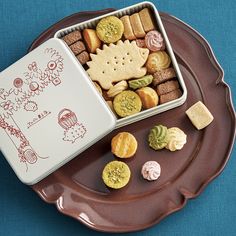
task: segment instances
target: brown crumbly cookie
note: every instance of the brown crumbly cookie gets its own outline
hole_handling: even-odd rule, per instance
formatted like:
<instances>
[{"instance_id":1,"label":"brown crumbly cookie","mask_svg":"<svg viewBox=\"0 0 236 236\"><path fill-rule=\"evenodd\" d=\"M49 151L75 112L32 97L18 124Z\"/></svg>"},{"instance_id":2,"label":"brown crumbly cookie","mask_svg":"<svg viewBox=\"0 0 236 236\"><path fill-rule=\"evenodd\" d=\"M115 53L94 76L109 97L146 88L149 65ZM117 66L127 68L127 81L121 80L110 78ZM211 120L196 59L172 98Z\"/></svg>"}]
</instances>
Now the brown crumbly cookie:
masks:
<instances>
[{"instance_id":1,"label":"brown crumbly cookie","mask_svg":"<svg viewBox=\"0 0 236 236\"><path fill-rule=\"evenodd\" d=\"M180 89L178 89L173 91L172 91L168 93L164 94L160 96L160 104L162 104L176 99L182 96L182 93Z\"/></svg>"},{"instance_id":2,"label":"brown crumbly cookie","mask_svg":"<svg viewBox=\"0 0 236 236\"><path fill-rule=\"evenodd\" d=\"M155 86L159 84L167 81L175 77L176 77L176 73L174 69L174 68L171 67L166 69L160 70L158 71L153 74L154 79L153 80L153 85Z\"/></svg>"},{"instance_id":3,"label":"brown crumbly cookie","mask_svg":"<svg viewBox=\"0 0 236 236\"><path fill-rule=\"evenodd\" d=\"M77 42L71 45L70 48L75 55L79 55L78 54L85 50L85 46L83 42L81 41L77 41Z\"/></svg>"},{"instance_id":4,"label":"brown crumbly cookie","mask_svg":"<svg viewBox=\"0 0 236 236\"><path fill-rule=\"evenodd\" d=\"M120 158L129 158L133 156L136 152L138 145L136 138L130 133L126 132L121 132L116 135L116 136L112 138L111 145L111 150L113 154Z\"/></svg>"},{"instance_id":5,"label":"brown crumbly cookie","mask_svg":"<svg viewBox=\"0 0 236 236\"><path fill-rule=\"evenodd\" d=\"M122 22L124 26L124 37L129 40L133 40L136 39L135 34L134 36L133 30L131 25L129 16L127 15L124 16L119 19L122 21Z\"/></svg>"},{"instance_id":6,"label":"brown crumbly cookie","mask_svg":"<svg viewBox=\"0 0 236 236\"><path fill-rule=\"evenodd\" d=\"M130 16L130 21L134 34L137 38L141 38L145 37L146 34L143 28L140 18L138 13L136 13Z\"/></svg>"},{"instance_id":7,"label":"brown crumbly cookie","mask_svg":"<svg viewBox=\"0 0 236 236\"><path fill-rule=\"evenodd\" d=\"M175 90L179 89L179 85L178 81L172 80L170 81L168 81L157 86L157 93L159 96L170 92Z\"/></svg>"},{"instance_id":8,"label":"brown crumbly cookie","mask_svg":"<svg viewBox=\"0 0 236 236\"><path fill-rule=\"evenodd\" d=\"M82 39L81 32L77 30L75 31L74 31L63 37L63 39L69 46L77 41L81 40Z\"/></svg>"},{"instance_id":9,"label":"brown crumbly cookie","mask_svg":"<svg viewBox=\"0 0 236 236\"><path fill-rule=\"evenodd\" d=\"M101 41L98 37L95 30L91 29L85 29L84 28L83 33L84 40L85 42L89 52L91 53L95 53L97 48L100 48L101 46Z\"/></svg>"},{"instance_id":10,"label":"brown crumbly cookie","mask_svg":"<svg viewBox=\"0 0 236 236\"><path fill-rule=\"evenodd\" d=\"M139 14L142 24L143 27L145 32L148 32L155 29L154 23L151 16L150 10L147 8L145 8L139 12Z\"/></svg>"},{"instance_id":11,"label":"brown crumbly cookie","mask_svg":"<svg viewBox=\"0 0 236 236\"><path fill-rule=\"evenodd\" d=\"M82 65L86 64L89 60L89 56L88 52L84 51L83 52L76 56L79 61Z\"/></svg>"}]
</instances>

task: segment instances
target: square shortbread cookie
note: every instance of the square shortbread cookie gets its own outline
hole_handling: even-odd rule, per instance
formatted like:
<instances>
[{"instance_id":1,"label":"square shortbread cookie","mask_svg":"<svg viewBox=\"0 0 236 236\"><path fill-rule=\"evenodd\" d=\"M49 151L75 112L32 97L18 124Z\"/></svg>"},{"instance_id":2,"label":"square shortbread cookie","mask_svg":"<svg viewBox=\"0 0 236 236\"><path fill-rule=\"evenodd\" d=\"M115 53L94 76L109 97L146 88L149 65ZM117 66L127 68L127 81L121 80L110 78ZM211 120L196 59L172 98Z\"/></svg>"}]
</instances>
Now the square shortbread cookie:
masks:
<instances>
[{"instance_id":1,"label":"square shortbread cookie","mask_svg":"<svg viewBox=\"0 0 236 236\"><path fill-rule=\"evenodd\" d=\"M213 120L214 118L213 116L205 105L200 101L198 101L198 102L191 106L186 112L187 116L188 116L194 126L199 130L200 130L204 128L210 124Z\"/></svg>"}]
</instances>

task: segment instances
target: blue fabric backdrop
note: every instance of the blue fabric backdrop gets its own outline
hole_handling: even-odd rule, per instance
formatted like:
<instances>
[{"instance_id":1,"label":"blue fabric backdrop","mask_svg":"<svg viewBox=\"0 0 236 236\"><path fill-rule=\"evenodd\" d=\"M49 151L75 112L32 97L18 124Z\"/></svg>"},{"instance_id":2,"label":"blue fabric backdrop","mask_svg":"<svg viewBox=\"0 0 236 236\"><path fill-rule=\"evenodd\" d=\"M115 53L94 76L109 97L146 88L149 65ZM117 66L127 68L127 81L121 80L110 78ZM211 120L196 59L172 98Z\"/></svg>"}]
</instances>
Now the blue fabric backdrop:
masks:
<instances>
[{"instance_id":1,"label":"blue fabric backdrop","mask_svg":"<svg viewBox=\"0 0 236 236\"><path fill-rule=\"evenodd\" d=\"M112 7L121 8L139 2L135 0L115 0L111 1L87 0L39 0L35 1L29 0L0 0L0 72L24 55L32 41L47 27L66 16L79 11L100 9ZM230 159L224 171L215 181L211 183L197 199L189 201L184 209L168 217L157 225L145 231L127 234L131 236L172 235L223 235L227 236L236 235L236 226L235 222L236 216L236 149L234 149ZM28 187L20 183L1 154L0 162L0 235L20 235L24 236L51 235L89 235L94 236L103 234L89 230L75 220L58 213L55 207L44 202ZM154 2L160 11L167 12L183 20L199 31L209 42L225 72L225 80L231 87L234 96L236 92L236 5L235 0L197 0L193 1L185 0L159 0Z\"/></svg>"}]
</instances>

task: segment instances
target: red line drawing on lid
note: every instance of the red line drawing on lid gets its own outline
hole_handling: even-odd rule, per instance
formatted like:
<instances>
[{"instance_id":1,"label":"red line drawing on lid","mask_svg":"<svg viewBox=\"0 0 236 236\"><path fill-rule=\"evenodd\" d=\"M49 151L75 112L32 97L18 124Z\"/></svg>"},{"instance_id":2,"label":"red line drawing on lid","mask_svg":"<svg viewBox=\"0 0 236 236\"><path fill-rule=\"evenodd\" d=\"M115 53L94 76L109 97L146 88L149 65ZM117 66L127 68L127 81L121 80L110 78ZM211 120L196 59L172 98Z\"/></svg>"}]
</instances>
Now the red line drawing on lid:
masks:
<instances>
[{"instance_id":1,"label":"red line drawing on lid","mask_svg":"<svg viewBox=\"0 0 236 236\"><path fill-rule=\"evenodd\" d=\"M68 141L72 143L74 143L77 139L81 138L82 139L86 133L87 131L86 127L81 123L79 122L75 113L69 109L65 108L61 110L58 115L58 124L64 129L64 135L63 139L64 141Z\"/></svg>"},{"instance_id":2,"label":"red line drawing on lid","mask_svg":"<svg viewBox=\"0 0 236 236\"><path fill-rule=\"evenodd\" d=\"M13 118L14 114L22 107L27 111L31 111L35 112L38 108L38 104L31 100L33 97L41 95L46 88L50 85L58 86L61 82L61 74L64 68L63 62L63 58L55 49L51 48L46 48L44 51L45 56L49 59L46 59L46 64L40 68L39 64L44 62L36 63L38 62L34 61L27 66L27 71L20 76L12 79L12 87L8 88L0 88L0 128L2 128L13 144L17 151L21 162L25 163L27 172L28 168L28 164L33 164L37 162L39 158L44 159L49 157L40 157L30 144L30 142L22 131L19 127L17 123Z\"/></svg>"}]
</instances>

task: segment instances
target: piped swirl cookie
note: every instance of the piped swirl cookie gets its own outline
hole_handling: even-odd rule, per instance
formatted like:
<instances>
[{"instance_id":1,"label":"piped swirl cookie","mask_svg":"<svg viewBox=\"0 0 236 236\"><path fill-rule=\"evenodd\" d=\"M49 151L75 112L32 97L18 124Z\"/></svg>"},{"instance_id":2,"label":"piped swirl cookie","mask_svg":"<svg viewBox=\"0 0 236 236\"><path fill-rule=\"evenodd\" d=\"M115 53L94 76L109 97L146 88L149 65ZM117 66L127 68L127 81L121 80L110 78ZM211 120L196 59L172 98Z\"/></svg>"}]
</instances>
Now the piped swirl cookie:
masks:
<instances>
[{"instance_id":1,"label":"piped swirl cookie","mask_svg":"<svg viewBox=\"0 0 236 236\"><path fill-rule=\"evenodd\" d=\"M171 60L167 53L164 51L157 51L159 52L154 52L149 55L146 63L146 67L149 73L153 74L154 73L159 70L165 69L169 67L171 63Z\"/></svg>"},{"instance_id":2,"label":"piped swirl cookie","mask_svg":"<svg viewBox=\"0 0 236 236\"><path fill-rule=\"evenodd\" d=\"M148 138L149 146L155 150L159 150L165 148L166 144L167 146L168 140L167 132L167 127L162 125L155 125L150 131Z\"/></svg>"},{"instance_id":3,"label":"piped swirl cookie","mask_svg":"<svg viewBox=\"0 0 236 236\"><path fill-rule=\"evenodd\" d=\"M168 142L166 146L164 147L171 151L174 151L182 149L184 145L187 141L187 136L182 130L177 127L171 127L173 128L169 128L168 131L167 136L168 134Z\"/></svg>"}]
</instances>

